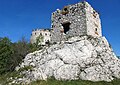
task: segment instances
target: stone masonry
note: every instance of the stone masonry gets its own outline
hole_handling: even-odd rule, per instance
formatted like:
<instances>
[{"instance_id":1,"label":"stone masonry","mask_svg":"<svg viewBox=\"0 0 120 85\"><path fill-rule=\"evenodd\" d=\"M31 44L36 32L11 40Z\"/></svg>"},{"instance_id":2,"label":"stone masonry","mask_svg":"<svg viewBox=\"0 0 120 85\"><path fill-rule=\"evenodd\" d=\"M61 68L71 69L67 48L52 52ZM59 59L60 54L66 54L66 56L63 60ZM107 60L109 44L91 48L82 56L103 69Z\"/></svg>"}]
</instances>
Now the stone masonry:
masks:
<instances>
[{"instance_id":1,"label":"stone masonry","mask_svg":"<svg viewBox=\"0 0 120 85\"><path fill-rule=\"evenodd\" d=\"M40 44L44 45L48 42L50 42L50 30L46 29L35 29L37 30L33 30L31 36L30 42L33 44L34 43L36 43L36 40L38 36L43 36L43 42Z\"/></svg>"},{"instance_id":2,"label":"stone masonry","mask_svg":"<svg viewBox=\"0 0 120 85\"><path fill-rule=\"evenodd\" d=\"M31 43L35 43L36 42L36 38L41 34L43 35L45 39L44 39L43 43L44 45L46 41L51 41L51 43L58 42L65 40L69 37L84 35L91 35L95 37L98 36L102 36L101 29L101 23L98 12L95 11L88 2L84 1L85 2L80 2L74 5L70 5L66 6L61 10L57 9L58 10L52 13L52 18L51 31L40 29L34 30L32 33L31 39ZM45 35L47 32L47 36Z\"/></svg>"},{"instance_id":3,"label":"stone masonry","mask_svg":"<svg viewBox=\"0 0 120 85\"><path fill-rule=\"evenodd\" d=\"M101 23L98 12L95 11L91 6L91 5L84 1L85 2L81 2L74 5L70 5L66 6L61 10L57 9L58 10L53 13L52 14L52 27L51 36L52 34L51 38L51 42L59 42L63 40L66 40L66 38L74 36L87 35L91 35L95 37L98 36L102 36L101 29Z\"/></svg>"}]
</instances>

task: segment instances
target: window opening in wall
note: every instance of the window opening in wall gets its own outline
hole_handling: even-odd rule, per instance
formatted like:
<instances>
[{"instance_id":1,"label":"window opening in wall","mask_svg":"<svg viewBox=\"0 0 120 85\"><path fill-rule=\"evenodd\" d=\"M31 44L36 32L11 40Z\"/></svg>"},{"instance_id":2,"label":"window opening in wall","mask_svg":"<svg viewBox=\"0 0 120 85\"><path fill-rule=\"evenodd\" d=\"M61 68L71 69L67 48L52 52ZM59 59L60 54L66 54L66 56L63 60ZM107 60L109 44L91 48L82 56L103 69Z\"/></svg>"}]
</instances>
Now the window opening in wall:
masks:
<instances>
[{"instance_id":1,"label":"window opening in wall","mask_svg":"<svg viewBox=\"0 0 120 85\"><path fill-rule=\"evenodd\" d=\"M99 35L97 31L98 31L96 27L95 29L95 34Z\"/></svg>"},{"instance_id":2,"label":"window opening in wall","mask_svg":"<svg viewBox=\"0 0 120 85\"><path fill-rule=\"evenodd\" d=\"M46 40L45 44L50 44L50 41L48 40Z\"/></svg>"},{"instance_id":3,"label":"window opening in wall","mask_svg":"<svg viewBox=\"0 0 120 85\"><path fill-rule=\"evenodd\" d=\"M40 33L40 36L42 36L42 33Z\"/></svg>"},{"instance_id":4,"label":"window opening in wall","mask_svg":"<svg viewBox=\"0 0 120 85\"><path fill-rule=\"evenodd\" d=\"M97 31L97 28L95 28L95 31Z\"/></svg>"},{"instance_id":5,"label":"window opening in wall","mask_svg":"<svg viewBox=\"0 0 120 85\"><path fill-rule=\"evenodd\" d=\"M93 15L95 19L96 17L97 16L95 11L93 11Z\"/></svg>"},{"instance_id":6,"label":"window opening in wall","mask_svg":"<svg viewBox=\"0 0 120 85\"><path fill-rule=\"evenodd\" d=\"M68 11L67 8L64 8L64 11Z\"/></svg>"},{"instance_id":7,"label":"window opening in wall","mask_svg":"<svg viewBox=\"0 0 120 85\"><path fill-rule=\"evenodd\" d=\"M93 10L93 14L96 14L95 10L94 12Z\"/></svg>"},{"instance_id":8,"label":"window opening in wall","mask_svg":"<svg viewBox=\"0 0 120 85\"><path fill-rule=\"evenodd\" d=\"M69 13L68 8L69 7L65 6L62 11L62 14L65 15Z\"/></svg>"},{"instance_id":9,"label":"window opening in wall","mask_svg":"<svg viewBox=\"0 0 120 85\"><path fill-rule=\"evenodd\" d=\"M70 24L72 23L69 22L64 23L62 24L64 31L65 35L67 31L68 32L70 28Z\"/></svg>"}]
</instances>

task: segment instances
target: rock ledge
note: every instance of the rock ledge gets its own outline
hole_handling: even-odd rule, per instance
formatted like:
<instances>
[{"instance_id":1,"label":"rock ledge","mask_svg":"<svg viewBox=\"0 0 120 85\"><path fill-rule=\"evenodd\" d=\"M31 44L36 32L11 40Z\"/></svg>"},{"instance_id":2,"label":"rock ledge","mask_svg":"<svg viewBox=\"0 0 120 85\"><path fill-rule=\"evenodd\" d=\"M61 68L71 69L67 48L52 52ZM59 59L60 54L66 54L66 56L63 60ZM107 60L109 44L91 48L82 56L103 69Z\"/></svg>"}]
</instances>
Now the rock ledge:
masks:
<instances>
[{"instance_id":1,"label":"rock ledge","mask_svg":"<svg viewBox=\"0 0 120 85\"><path fill-rule=\"evenodd\" d=\"M28 82L36 80L45 80L50 77L55 77L55 79L60 80L76 80L78 79L96 81L110 81L114 79L115 78L120 78L120 61L115 55L112 49L107 41L105 37L99 37L95 38L90 36L77 36L75 37L69 38L68 40L59 44L55 44L49 47L46 47L46 48L39 51L34 52L27 55L24 60L20 65L21 66L16 68L17 70L26 66L32 66L34 70L30 70L22 72L25 76L25 78L19 80L22 82Z\"/></svg>"}]
</instances>

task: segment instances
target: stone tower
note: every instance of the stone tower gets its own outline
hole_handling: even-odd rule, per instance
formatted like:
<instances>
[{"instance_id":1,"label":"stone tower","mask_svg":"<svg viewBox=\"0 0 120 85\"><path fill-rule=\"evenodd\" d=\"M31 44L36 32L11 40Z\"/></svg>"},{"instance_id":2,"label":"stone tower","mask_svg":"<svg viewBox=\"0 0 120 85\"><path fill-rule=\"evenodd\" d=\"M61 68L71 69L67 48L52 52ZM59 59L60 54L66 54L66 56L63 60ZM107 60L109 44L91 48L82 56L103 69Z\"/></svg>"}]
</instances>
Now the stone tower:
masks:
<instances>
[{"instance_id":1,"label":"stone tower","mask_svg":"<svg viewBox=\"0 0 120 85\"><path fill-rule=\"evenodd\" d=\"M49 42L50 42L50 30L48 29L36 29L32 31L30 42L33 44L34 43L36 43L36 40L38 36L43 36L43 42L40 44L44 45Z\"/></svg>"},{"instance_id":2,"label":"stone tower","mask_svg":"<svg viewBox=\"0 0 120 85\"><path fill-rule=\"evenodd\" d=\"M51 36L51 42L59 42L63 40L65 40L69 37L76 36L86 35L90 35L95 37L100 36L102 36L101 29L101 23L98 12L95 11L88 2L84 1L85 2L81 2L74 5L70 5L66 6L61 10L57 9L57 11L53 12L52 15L52 22L51 29L52 27Z\"/></svg>"},{"instance_id":3,"label":"stone tower","mask_svg":"<svg viewBox=\"0 0 120 85\"><path fill-rule=\"evenodd\" d=\"M36 30L32 32L32 36L31 39L33 42L35 41L37 36L42 35L45 37L45 42L49 40L49 38L54 43L50 45L38 51L36 51L27 55L21 64L19 66L21 67L16 67L16 71L27 66L32 66L33 68L32 69L34 70L27 70L21 73L24 75L26 75L21 78L13 80L14 82L25 84L37 80L46 80L49 78L53 77L58 80L88 80L96 82L97 81L105 81L109 82L113 80L114 79L120 79L120 59L117 58L115 54L107 40L103 35L102 37L101 29L101 25L99 15L87 2L80 2L82 3L77 3L79 4L65 6L62 10L58 10L52 14L52 29L50 32L46 30ZM55 42L63 41L66 40L66 42L58 43L54 45ZM51 33L52 34L51 39L50 37Z\"/></svg>"}]
</instances>

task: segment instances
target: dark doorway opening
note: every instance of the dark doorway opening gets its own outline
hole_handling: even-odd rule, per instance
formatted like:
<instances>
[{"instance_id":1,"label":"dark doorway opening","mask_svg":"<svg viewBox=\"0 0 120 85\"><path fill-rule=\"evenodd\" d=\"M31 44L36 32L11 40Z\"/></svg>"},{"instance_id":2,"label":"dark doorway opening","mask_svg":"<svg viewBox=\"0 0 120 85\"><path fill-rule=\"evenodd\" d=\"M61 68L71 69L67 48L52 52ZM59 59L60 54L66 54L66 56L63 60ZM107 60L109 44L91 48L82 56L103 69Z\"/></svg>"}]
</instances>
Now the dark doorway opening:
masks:
<instances>
[{"instance_id":1,"label":"dark doorway opening","mask_svg":"<svg viewBox=\"0 0 120 85\"><path fill-rule=\"evenodd\" d=\"M67 31L68 32L70 28L70 24L72 23L69 22L64 23L62 24L64 31L65 35Z\"/></svg>"}]
</instances>

